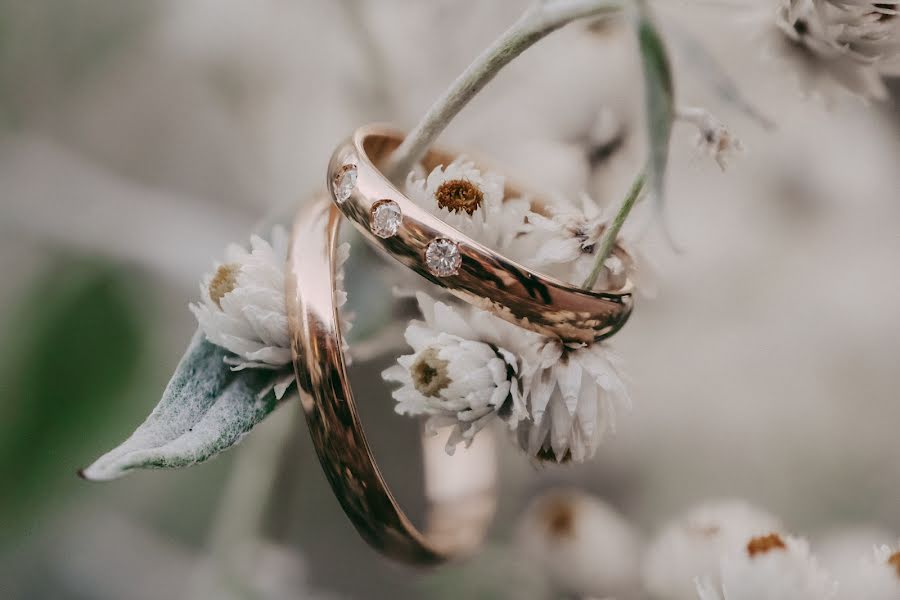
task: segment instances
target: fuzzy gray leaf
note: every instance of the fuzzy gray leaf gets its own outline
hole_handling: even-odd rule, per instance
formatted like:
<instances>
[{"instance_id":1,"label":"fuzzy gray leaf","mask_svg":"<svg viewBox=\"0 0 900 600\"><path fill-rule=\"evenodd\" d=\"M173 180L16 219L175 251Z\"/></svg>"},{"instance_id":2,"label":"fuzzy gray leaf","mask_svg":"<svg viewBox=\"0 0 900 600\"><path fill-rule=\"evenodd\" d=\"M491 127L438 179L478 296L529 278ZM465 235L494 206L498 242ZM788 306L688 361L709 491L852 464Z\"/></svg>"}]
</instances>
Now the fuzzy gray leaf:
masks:
<instances>
[{"instance_id":1,"label":"fuzzy gray leaf","mask_svg":"<svg viewBox=\"0 0 900 600\"><path fill-rule=\"evenodd\" d=\"M200 463L233 446L254 426L274 410L278 403L272 387L284 375L280 372L252 369L234 372L223 361L226 351L207 341L199 331L195 336L165 390L161 401L145 421L123 444L104 455L80 473L86 479L99 481L117 478L137 468L178 468Z\"/></svg>"}]
</instances>

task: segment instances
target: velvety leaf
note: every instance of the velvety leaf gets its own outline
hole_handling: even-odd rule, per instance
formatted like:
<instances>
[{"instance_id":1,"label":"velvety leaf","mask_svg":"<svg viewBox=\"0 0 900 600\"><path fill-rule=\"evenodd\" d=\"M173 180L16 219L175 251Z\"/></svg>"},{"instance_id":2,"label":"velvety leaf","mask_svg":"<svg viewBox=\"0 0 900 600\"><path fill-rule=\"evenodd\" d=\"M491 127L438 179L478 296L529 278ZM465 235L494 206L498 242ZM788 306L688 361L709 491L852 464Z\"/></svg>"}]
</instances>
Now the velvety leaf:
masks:
<instances>
[{"instance_id":1,"label":"velvety leaf","mask_svg":"<svg viewBox=\"0 0 900 600\"><path fill-rule=\"evenodd\" d=\"M123 444L107 453L81 472L84 478L97 481L114 479L136 469L180 468L205 461L239 442L246 433L275 409L278 404L273 387L287 375L283 372L260 369L249 369L235 372L223 361L227 351L205 340L201 332L197 332L164 392L161 401L147 419Z\"/></svg>"},{"instance_id":2,"label":"velvety leaf","mask_svg":"<svg viewBox=\"0 0 900 600\"><path fill-rule=\"evenodd\" d=\"M645 85L645 109L647 114L649 155L647 167L647 180L649 189L661 213L664 203L664 190L672 126L675 116L674 91L671 67L666 48L658 31L650 18L647 9L643 8L637 20L637 33L641 52Z\"/></svg>"}]
</instances>

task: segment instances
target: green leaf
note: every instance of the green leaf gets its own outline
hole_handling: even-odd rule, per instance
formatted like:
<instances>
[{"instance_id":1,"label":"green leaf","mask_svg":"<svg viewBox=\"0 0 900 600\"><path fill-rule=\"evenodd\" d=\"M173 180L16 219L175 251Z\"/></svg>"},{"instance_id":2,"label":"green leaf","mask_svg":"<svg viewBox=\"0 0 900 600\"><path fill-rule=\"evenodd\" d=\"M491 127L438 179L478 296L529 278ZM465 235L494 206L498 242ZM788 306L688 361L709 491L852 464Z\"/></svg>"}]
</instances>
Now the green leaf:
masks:
<instances>
[{"instance_id":1,"label":"green leaf","mask_svg":"<svg viewBox=\"0 0 900 600\"><path fill-rule=\"evenodd\" d=\"M0 545L35 522L39 512L49 504L62 502L73 488L75 467L89 455L86 446L130 413L130 405L121 400L139 395L138 384L149 330L143 316L152 305L152 296L132 270L87 257L55 255L0 326L0 487Z\"/></svg>"},{"instance_id":2,"label":"green leaf","mask_svg":"<svg viewBox=\"0 0 900 600\"><path fill-rule=\"evenodd\" d=\"M662 214L664 203L665 179L668 161L670 137L675 116L674 88L670 63L665 46L660 35L643 3L639 3L641 10L637 22L637 34L641 53L645 86L645 109L647 114L649 155L647 169L648 187L657 205L658 211Z\"/></svg>"},{"instance_id":3,"label":"green leaf","mask_svg":"<svg viewBox=\"0 0 900 600\"><path fill-rule=\"evenodd\" d=\"M291 373L261 369L250 369L234 372L223 360L227 354L225 350L211 343L198 330L166 388L160 402L146 420L123 444L104 455L79 473L87 480L101 481L115 479L135 469L160 469L185 467L205 461L237 444L247 432L272 412L280 402L275 398L274 385Z\"/></svg>"}]
</instances>

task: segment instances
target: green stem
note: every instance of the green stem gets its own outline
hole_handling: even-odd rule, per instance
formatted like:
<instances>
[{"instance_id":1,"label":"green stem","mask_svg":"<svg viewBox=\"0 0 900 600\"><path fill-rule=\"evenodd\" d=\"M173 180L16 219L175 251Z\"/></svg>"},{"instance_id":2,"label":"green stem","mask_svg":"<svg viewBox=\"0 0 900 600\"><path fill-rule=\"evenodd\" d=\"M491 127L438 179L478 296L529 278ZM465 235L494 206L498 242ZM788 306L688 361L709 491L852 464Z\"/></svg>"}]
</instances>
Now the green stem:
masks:
<instances>
[{"instance_id":1,"label":"green stem","mask_svg":"<svg viewBox=\"0 0 900 600\"><path fill-rule=\"evenodd\" d=\"M241 570L248 559L241 553L263 538L262 532L264 517L273 493L283 451L299 419L299 401L289 395L275 418L268 420L246 440L235 457L232 471L223 491L209 534L209 559L198 573L188 594L188 598L199 599L227 596L251 596L245 589L245 572Z\"/></svg>"},{"instance_id":2,"label":"green stem","mask_svg":"<svg viewBox=\"0 0 900 600\"><path fill-rule=\"evenodd\" d=\"M627 195L609 227L604 232L598 244L595 264L591 272L583 284L583 288L589 290L593 288L603 268L604 263L614 248L618 235L631 210L640 196L645 182L645 176L643 171L636 179L629 190Z\"/></svg>"}]
</instances>

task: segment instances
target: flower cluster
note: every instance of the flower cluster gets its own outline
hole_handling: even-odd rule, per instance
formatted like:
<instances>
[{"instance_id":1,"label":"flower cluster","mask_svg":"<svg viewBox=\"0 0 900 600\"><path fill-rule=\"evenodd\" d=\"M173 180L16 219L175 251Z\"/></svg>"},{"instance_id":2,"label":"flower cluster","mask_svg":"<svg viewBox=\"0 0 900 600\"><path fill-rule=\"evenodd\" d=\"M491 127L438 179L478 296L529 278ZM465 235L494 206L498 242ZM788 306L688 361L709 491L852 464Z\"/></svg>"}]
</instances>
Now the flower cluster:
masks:
<instances>
[{"instance_id":1,"label":"flower cluster","mask_svg":"<svg viewBox=\"0 0 900 600\"><path fill-rule=\"evenodd\" d=\"M384 372L384 379L401 385L394 393L397 413L427 416L427 430L451 428L446 448L451 453L458 443L470 443L477 432L493 421L503 422L528 454L542 460L582 462L594 455L605 432L614 427L617 407L628 406L629 399L621 377L619 361L606 344L566 344L517 327L474 307L455 307L420 293L417 297L424 321L412 321L406 331L406 339L413 351ZM595 261L596 244L608 223L594 205L585 199L582 212L572 207L534 212L526 198L504 198L503 178L477 170L472 164L460 158L446 167L437 167L425 177L409 176L406 190L417 203L482 242L506 253L510 258L571 283L582 281ZM606 260L599 284L615 290L625 284L629 268L617 254Z\"/></svg>"},{"instance_id":2,"label":"flower cluster","mask_svg":"<svg viewBox=\"0 0 900 600\"><path fill-rule=\"evenodd\" d=\"M447 449L451 454L459 443L469 444L480 430L495 421L504 423L522 448L536 459L581 462L594 455L605 433L615 427L616 410L630 403L620 372L619 360L606 344L569 344L525 330L474 307L449 305L420 292L416 295L423 319L410 322L404 337L413 350L382 374L387 381L401 385L393 393L397 413L425 417L428 432L450 428ZM503 177L481 171L462 157L423 176L409 175L406 185L407 194L424 208L480 242L546 274L579 285L595 264L598 244L609 222L589 199L583 198L580 209L572 205L538 206L524 198L506 198ZM225 261L201 281L201 301L190 306L207 340L230 351L226 361L233 369L258 368L285 372L275 391L280 399L293 379L287 313L284 294L288 239L285 229L276 226L270 242L253 235L249 250L236 245L227 248ZM605 259L597 285L607 289L620 289L634 273L633 253L615 252ZM348 249L346 244L339 249L338 284L342 281ZM335 297L340 307L347 299L341 288Z\"/></svg>"},{"instance_id":3,"label":"flower cluster","mask_svg":"<svg viewBox=\"0 0 900 600\"><path fill-rule=\"evenodd\" d=\"M807 90L828 92L828 88L841 87L864 98L885 99L888 94L880 76L897 74L900 63L900 34L898 14L899 1L875 2L863 0L777 0L773 29L770 15L767 20L772 48L794 66Z\"/></svg>"},{"instance_id":4,"label":"flower cluster","mask_svg":"<svg viewBox=\"0 0 900 600\"><path fill-rule=\"evenodd\" d=\"M769 513L739 501L714 501L694 508L662 529L645 552L643 568L643 585L652 600L861 600L884 600L900 598L900 553L888 546L879 546L860 560L857 568L842 577L840 583L818 562L806 540L785 533L781 522Z\"/></svg>"}]
</instances>

